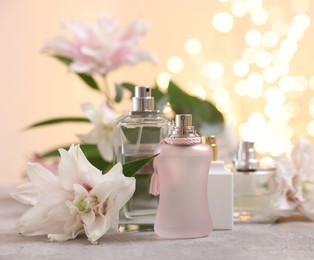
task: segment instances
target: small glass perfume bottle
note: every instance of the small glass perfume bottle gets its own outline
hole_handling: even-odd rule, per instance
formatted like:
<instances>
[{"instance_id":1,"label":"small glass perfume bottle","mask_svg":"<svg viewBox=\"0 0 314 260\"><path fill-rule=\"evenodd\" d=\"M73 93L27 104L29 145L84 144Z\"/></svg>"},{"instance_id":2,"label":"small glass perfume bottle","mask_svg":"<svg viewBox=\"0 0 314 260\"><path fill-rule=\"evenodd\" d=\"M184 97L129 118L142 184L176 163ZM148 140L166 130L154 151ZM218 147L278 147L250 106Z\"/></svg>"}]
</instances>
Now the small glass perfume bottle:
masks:
<instances>
[{"instance_id":1,"label":"small glass perfume bottle","mask_svg":"<svg viewBox=\"0 0 314 260\"><path fill-rule=\"evenodd\" d=\"M226 230L233 229L233 175L231 171L225 167L225 163L218 160L218 148L215 136L202 136L202 143L209 145L213 151L213 160L210 167L208 178L208 200L212 218L214 230Z\"/></svg>"},{"instance_id":2,"label":"small glass perfume bottle","mask_svg":"<svg viewBox=\"0 0 314 260\"><path fill-rule=\"evenodd\" d=\"M240 142L238 148L233 164L234 182L234 220L237 222L272 222L277 218L272 213L278 193L276 178L276 170L273 166L261 165L258 160L257 160L253 142Z\"/></svg>"},{"instance_id":3,"label":"small glass perfume bottle","mask_svg":"<svg viewBox=\"0 0 314 260\"><path fill-rule=\"evenodd\" d=\"M208 173L212 158L212 150L208 145L202 144L200 136L196 133L192 124L192 116L189 114L176 115L176 120L175 127L171 135L165 139L164 143L159 145L155 151L158 155L154 160L154 167L160 183L160 199L154 229L159 236L169 238L190 238L207 236L212 230L212 222L208 204L207 189Z\"/></svg>"},{"instance_id":4,"label":"small glass perfume bottle","mask_svg":"<svg viewBox=\"0 0 314 260\"><path fill-rule=\"evenodd\" d=\"M115 149L116 159L118 162L125 163L135 160L141 159L153 155L156 147L160 142L163 139L168 136L171 131L173 125L173 121L163 116L160 111L154 110L154 99L151 95L151 88L148 86L135 86L135 95L132 100L133 107L131 112L127 115L120 117L117 122L116 129L116 142ZM138 219L145 218L147 223L153 223L157 211L158 201L158 197L149 194L149 189L151 176L153 173L153 167L151 162L143 168L135 175L136 181L136 189L134 194L124 208L124 216L128 219Z\"/></svg>"}]
</instances>

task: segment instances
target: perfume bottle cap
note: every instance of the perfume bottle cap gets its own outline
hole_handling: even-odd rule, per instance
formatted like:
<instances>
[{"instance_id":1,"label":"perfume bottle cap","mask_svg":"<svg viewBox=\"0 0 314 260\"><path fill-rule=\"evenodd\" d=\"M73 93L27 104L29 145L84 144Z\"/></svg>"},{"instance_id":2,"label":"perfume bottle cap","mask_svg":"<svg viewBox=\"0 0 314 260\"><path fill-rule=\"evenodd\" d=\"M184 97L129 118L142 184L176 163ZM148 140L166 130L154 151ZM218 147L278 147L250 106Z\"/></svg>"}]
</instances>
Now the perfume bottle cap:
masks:
<instances>
[{"instance_id":1,"label":"perfume bottle cap","mask_svg":"<svg viewBox=\"0 0 314 260\"><path fill-rule=\"evenodd\" d=\"M192 124L192 115L190 114L177 114L175 118L175 126L173 129L171 134L166 139L165 137L165 142L169 144L182 145L190 145L197 144L201 143L201 139L194 129L194 127Z\"/></svg>"},{"instance_id":2,"label":"perfume bottle cap","mask_svg":"<svg viewBox=\"0 0 314 260\"><path fill-rule=\"evenodd\" d=\"M213 136L202 136L202 143L205 144L209 145L212 149L213 153L213 161L217 161L218 157L218 147L216 141L216 136L212 135Z\"/></svg>"},{"instance_id":3,"label":"perfume bottle cap","mask_svg":"<svg viewBox=\"0 0 314 260\"><path fill-rule=\"evenodd\" d=\"M244 141L239 143L237 152L236 153L236 157L233 162L235 167L237 170L248 171L257 170L259 167L259 162L256 157L256 153L254 147L254 142L253 142Z\"/></svg>"},{"instance_id":4,"label":"perfume bottle cap","mask_svg":"<svg viewBox=\"0 0 314 260\"><path fill-rule=\"evenodd\" d=\"M154 97L151 96L151 88L148 86L136 86L135 89L135 95L132 99L132 110L141 112L142 111L153 111L154 109Z\"/></svg>"},{"instance_id":5,"label":"perfume bottle cap","mask_svg":"<svg viewBox=\"0 0 314 260\"><path fill-rule=\"evenodd\" d=\"M175 125L176 127L185 128L189 126L192 126L192 115L190 114L177 114L175 120L176 125Z\"/></svg>"},{"instance_id":6,"label":"perfume bottle cap","mask_svg":"<svg viewBox=\"0 0 314 260\"><path fill-rule=\"evenodd\" d=\"M194 127L192 124L192 115L190 114L177 114L175 118L175 125L174 132L178 134L182 134L183 135L187 133L195 133L194 128Z\"/></svg>"}]
</instances>

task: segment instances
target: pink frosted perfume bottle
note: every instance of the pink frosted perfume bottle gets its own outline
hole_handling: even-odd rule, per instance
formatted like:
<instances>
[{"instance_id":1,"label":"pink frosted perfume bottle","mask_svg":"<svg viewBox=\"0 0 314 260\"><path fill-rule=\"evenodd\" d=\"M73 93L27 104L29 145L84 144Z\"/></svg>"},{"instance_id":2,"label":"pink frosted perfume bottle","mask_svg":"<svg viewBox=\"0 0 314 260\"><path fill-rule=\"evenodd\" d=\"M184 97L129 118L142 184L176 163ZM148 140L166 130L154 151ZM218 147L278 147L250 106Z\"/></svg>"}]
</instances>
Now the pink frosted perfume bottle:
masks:
<instances>
[{"instance_id":1,"label":"pink frosted perfume bottle","mask_svg":"<svg viewBox=\"0 0 314 260\"><path fill-rule=\"evenodd\" d=\"M176 123L171 135L165 139L163 143L156 148L155 153L159 153L154 162L155 173L158 174L160 199L154 226L154 230L159 236L169 238L191 238L207 236L212 230L212 222L208 204L207 189L208 173L212 159L212 150L208 145L202 144L200 136L196 133L192 124L192 116L189 114L176 115Z\"/></svg>"}]
</instances>

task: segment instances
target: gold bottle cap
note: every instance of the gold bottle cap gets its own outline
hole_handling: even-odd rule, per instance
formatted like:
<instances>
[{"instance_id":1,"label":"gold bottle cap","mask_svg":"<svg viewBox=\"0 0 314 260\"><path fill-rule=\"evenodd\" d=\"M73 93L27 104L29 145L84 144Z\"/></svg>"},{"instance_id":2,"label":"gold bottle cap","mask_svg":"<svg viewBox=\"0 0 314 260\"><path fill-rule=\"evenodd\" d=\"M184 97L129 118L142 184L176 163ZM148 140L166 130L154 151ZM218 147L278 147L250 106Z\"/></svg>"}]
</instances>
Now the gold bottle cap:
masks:
<instances>
[{"instance_id":1,"label":"gold bottle cap","mask_svg":"<svg viewBox=\"0 0 314 260\"><path fill-rule=\"evenodd\" d=\"M213 136L202 136L202 143L211 146L213 153L213 161L216 161L218 158L218 147L216 141L216 136L212 135Z\"/></svg>"}]
</instances>

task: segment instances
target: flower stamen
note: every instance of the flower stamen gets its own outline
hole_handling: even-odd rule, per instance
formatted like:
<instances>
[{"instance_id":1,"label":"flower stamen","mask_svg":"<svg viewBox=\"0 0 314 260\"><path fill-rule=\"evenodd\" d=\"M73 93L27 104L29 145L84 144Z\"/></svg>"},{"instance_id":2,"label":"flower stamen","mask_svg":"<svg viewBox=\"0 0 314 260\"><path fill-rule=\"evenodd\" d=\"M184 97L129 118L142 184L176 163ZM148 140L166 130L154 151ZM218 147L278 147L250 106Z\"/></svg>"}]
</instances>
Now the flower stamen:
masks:
<instances>
[{"instance_id":1,"label":"flower stamen","mask_svg":"<svg viewBox=\"0 0 314 260\"><path fill-rule=\"evenodd\" d=\"M87 206L89 206L87 202L85 200L81 200L83 201L80 201L77 203L76 204L77 209L81 212L86 212L86 213L90 212L90 208Z\"/></svg>"}]
</instances>

